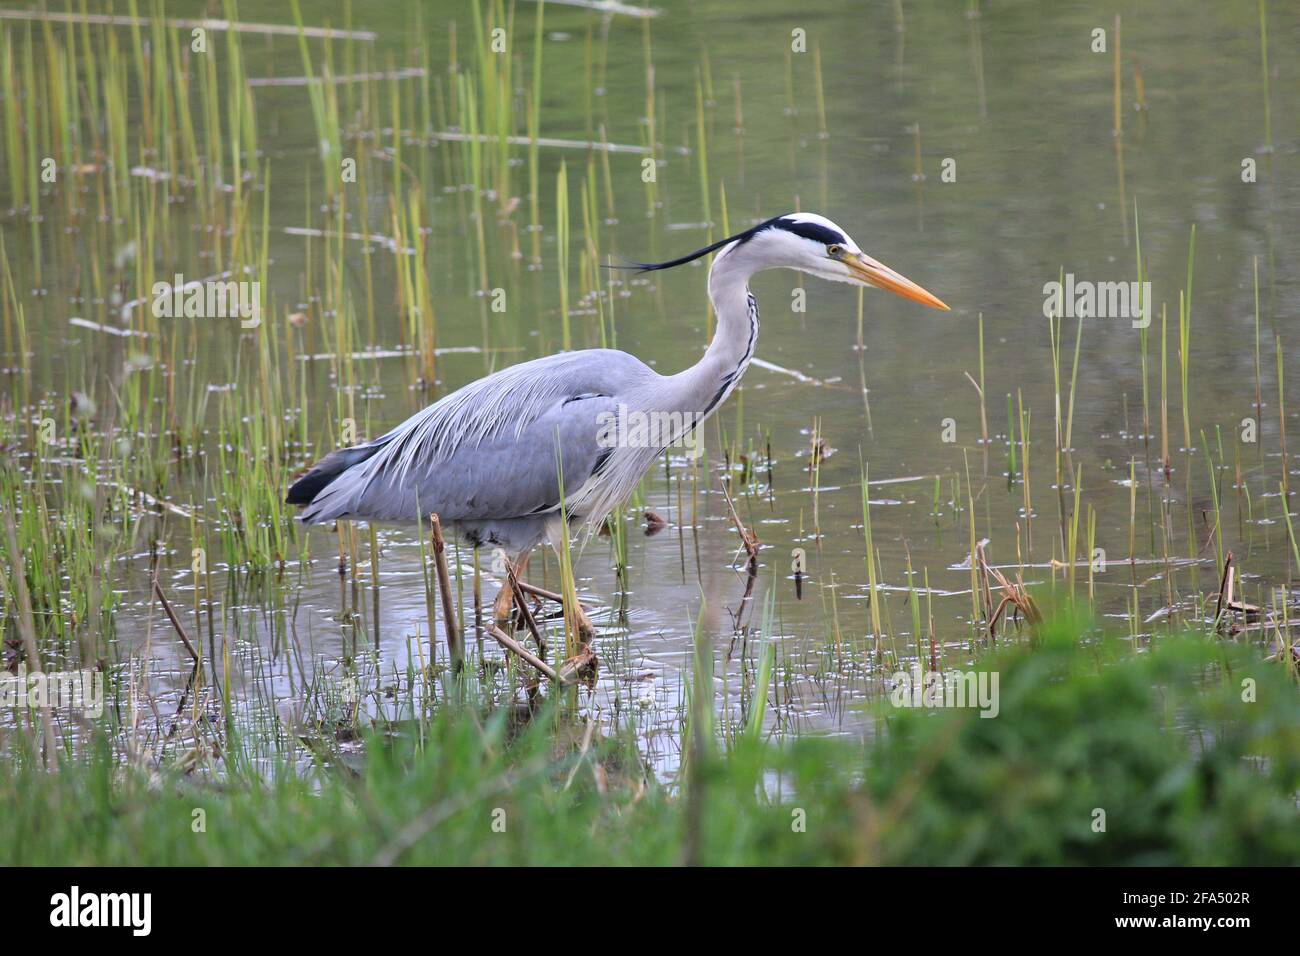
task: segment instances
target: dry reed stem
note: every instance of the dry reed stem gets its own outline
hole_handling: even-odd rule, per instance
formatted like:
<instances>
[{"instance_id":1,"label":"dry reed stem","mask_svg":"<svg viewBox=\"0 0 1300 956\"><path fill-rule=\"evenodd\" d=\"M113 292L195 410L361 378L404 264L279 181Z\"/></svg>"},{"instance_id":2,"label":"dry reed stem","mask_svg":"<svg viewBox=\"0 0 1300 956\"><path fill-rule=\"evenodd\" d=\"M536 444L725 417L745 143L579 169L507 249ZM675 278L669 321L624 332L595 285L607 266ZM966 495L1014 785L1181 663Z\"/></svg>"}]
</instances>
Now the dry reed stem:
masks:
<instances>
[{"instance_id":1,"label":"dry reed stem","mask_svg":"<svg viewBox=\"0 0 1300 956\"><path fill-rule=\"evenodd\" d=\"M201 657L175 613L170 603L165 596L156 577L152 581L154 592L160 601L165 613L193 661L193 665L174 714L179 715L183 712L199 676L201 665Z\"/></svg>"},{"instance_id":2,"label":"dry reed stem","mask_svg":"<svg viewBox=\"0 0 1300 956\"><path fill-rule=\"evenodd\" d=\"M725 480L720 479L720 486L735 527L742 540L742 544L748 556L751 575L757 573L759 539L753 531L745 527L738 515L732 498L727 487Z\"/></svg>"},{"instance_id":3,"label":"dry reed stem","mask_svg":"<svg viewBox=\"0 0 1300 956\"><path fill-rule=\"evenodd\" d=\"M550 680L557 683L562 683L560 676L553 668L523 645L505 633L493 623L487 625L486 632L507 650L512 652L529 664Z\"/></svg>"},{"instance_id":4,"label":"dry reed stem","mask_svg":"<svg viewBox=\"0 0 1300 956\"><path fill-rule=\"evenodd\" d=\"M454 669L463 662L463 651L459 631L459 624L455 609L445 553L445 543L443 538L439 516L435 513L430 513L431 536L444 620L448 648Z\"/></svg>"}]
</instances>

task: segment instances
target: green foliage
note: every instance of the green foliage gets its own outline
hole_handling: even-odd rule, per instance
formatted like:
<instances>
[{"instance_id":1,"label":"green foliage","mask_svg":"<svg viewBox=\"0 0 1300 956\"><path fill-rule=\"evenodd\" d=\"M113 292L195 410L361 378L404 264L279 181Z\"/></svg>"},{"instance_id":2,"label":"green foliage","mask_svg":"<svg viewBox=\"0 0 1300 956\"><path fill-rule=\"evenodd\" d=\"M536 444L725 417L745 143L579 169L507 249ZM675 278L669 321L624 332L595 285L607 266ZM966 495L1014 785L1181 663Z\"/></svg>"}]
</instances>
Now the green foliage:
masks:
<instances>
[{"instance_id":1,"label":"green foliage","mask_svg":"<svg viewBox=\"0 0 1300 956\"><path fill-rule=\"evenodd\" d=\"M1036 650L1007 656L1001 675L1001 711L997 719L981 719L972 712L939 720L919 711L904 711L873 750L867 791L882 804L896 799L919 774L919 789L902 805L882 835L883 854L892 862L962 864L1103 864L1192 865L1292 863L1300 856L1300 826L1293 797L1300 782L1300 698L1283 668L1259 661L1243 648L1193 639L1160 641L1148 652L1111 661L1124 650L1106 644L1079 648L1068 630L1056 627ZM1105 833L1093 832L1095 810L1105 812ZM1245 680L1255 681L1255 702L1243 702Z\"/></svg>"}]
</instances>

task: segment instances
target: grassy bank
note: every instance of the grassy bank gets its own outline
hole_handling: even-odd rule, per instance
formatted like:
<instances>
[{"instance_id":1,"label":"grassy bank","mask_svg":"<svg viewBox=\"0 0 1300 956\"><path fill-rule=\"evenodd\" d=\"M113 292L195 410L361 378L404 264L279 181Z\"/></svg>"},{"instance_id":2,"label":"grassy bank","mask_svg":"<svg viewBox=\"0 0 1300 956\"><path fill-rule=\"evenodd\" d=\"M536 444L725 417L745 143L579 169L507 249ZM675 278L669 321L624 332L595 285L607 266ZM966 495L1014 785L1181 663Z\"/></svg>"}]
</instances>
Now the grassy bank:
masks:
<instances>
[{"instance_id":1,"label":"grassy bank","mask_svg":"<svg viewBox=\"0 0 1300 956\"><path fill-rule=\"evenodd\" d=\"M729 740L694 737L680 787L649 779L630 736L598 739L548 705L523 727L505 713L447 706L423 728L369 730L365 751L339 752L336 734L321 735L314 767L257 766L238 758L242 745L228 736L220 780L198 780L179 765L126 769L108 757L108 744L50 774L21 756L25 738L10 732L7 743L21 759L0 761L0 862L7 864L670 864L936 863L1239 864L1292 863L1300 854L1295 798L1300 785L1300 703L1287 670L1245 648L1190 638L1162 640L1141 655L1111 642L1080 644L1069 628L1056 627L1035 647L1019 647L985 659L999 678L999 714L985 720L974 710L907 710L882 701L872 740L806 737L779 744L743 733Z\"/></svg>"}]
</instances>

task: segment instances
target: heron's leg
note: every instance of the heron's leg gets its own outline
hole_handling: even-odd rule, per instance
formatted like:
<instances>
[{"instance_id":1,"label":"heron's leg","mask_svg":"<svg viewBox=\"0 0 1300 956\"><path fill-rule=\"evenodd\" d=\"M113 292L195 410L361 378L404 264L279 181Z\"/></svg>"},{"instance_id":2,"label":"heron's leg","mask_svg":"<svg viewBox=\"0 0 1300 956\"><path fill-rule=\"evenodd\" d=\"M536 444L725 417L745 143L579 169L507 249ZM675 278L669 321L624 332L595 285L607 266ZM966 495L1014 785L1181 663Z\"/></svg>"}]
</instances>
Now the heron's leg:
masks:
<instances>
[{"instance_id":1,"label":"heron's leg","mask_svg":"<svg viewBox=\"0 0 1300 956\"><path fill-rule=\"evenodd\" d=\"M575 600L570 609L574 619L580 644L585 648L594 640L597 632L581 603Z\"/></svg>"},{"instance_id":2,"label":"heron's leg","mask_svg":"<svg viewBox=\"0 0 1300 956\"><path fill-rule=\"evenodd\" d=\"M564 608L565 620L574 624L578 644L577 653L561 662L557 668L562 682L569 683L578 680L589 684L595 679L598 662L591 646L596 636L596 630L572 587L562 581L557 596ZM555 543L563 539L559 536L564 533L562 527L551 528L547 537L558 558L562 559L562 549Z\"/></svg>"},{"instance_id":3,"label":"heron's leg","mask_svg":"<svg viewBox=\"0 0 1300 956\"><path fill-rule=\"evenodd\" d=\"M598 660L592 648L592 644L596 635L596 630L581 604L576 599L564 601L566 612L571 615L577 633L578 643L577 652L560 663L557 669L562 683L582 682L592 688L597 677Z\"/></svg>"},{"instance_id":4,"label":"heron's leg","mask_svg":"<svg viewBox=\"0 0 1300 956\"><path fill-rule=\"evenodd\" d=\"M577 598L576 589L570 592L562 584L559 596L565 615L566 621L571 620L574 625L579 643L584 653L596 636L597 632L580 600Z\"/></svg>"},{"instance_id":5,"label":"heron's leg","mask_svg":"<svg viewBox=\"0 0 1300 956\"><path fill-rule=\"evenodd\" d=\"M514 595L508 579L503 584L495 600L493 607L493 619L497 627L508 632L510 628L510 621L514 606ZM512 563L516 580L522 576L532 553L530 549Z\"/></svg>"}]
</instances>

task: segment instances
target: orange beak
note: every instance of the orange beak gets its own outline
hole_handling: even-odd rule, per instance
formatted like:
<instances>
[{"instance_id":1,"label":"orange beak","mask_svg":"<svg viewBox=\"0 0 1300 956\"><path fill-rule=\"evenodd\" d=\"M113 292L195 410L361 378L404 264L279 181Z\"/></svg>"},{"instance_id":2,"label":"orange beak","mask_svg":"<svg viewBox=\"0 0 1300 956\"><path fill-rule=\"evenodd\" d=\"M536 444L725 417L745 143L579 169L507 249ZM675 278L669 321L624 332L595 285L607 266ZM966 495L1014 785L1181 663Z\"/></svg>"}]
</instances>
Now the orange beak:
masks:
<instances>
[{"instance_id":1,"label":"orange beak","mask_svg":"<svg viewBox=\"0 0 1300 956\"><path fill-rule=\"evenodd\" d=\"M841 260L856 278L869 285L886 290L904 298L944 311L951 311L945 303L923 288L890 268L863 253L846 252Z\"/></svg>"}]
</instances>

